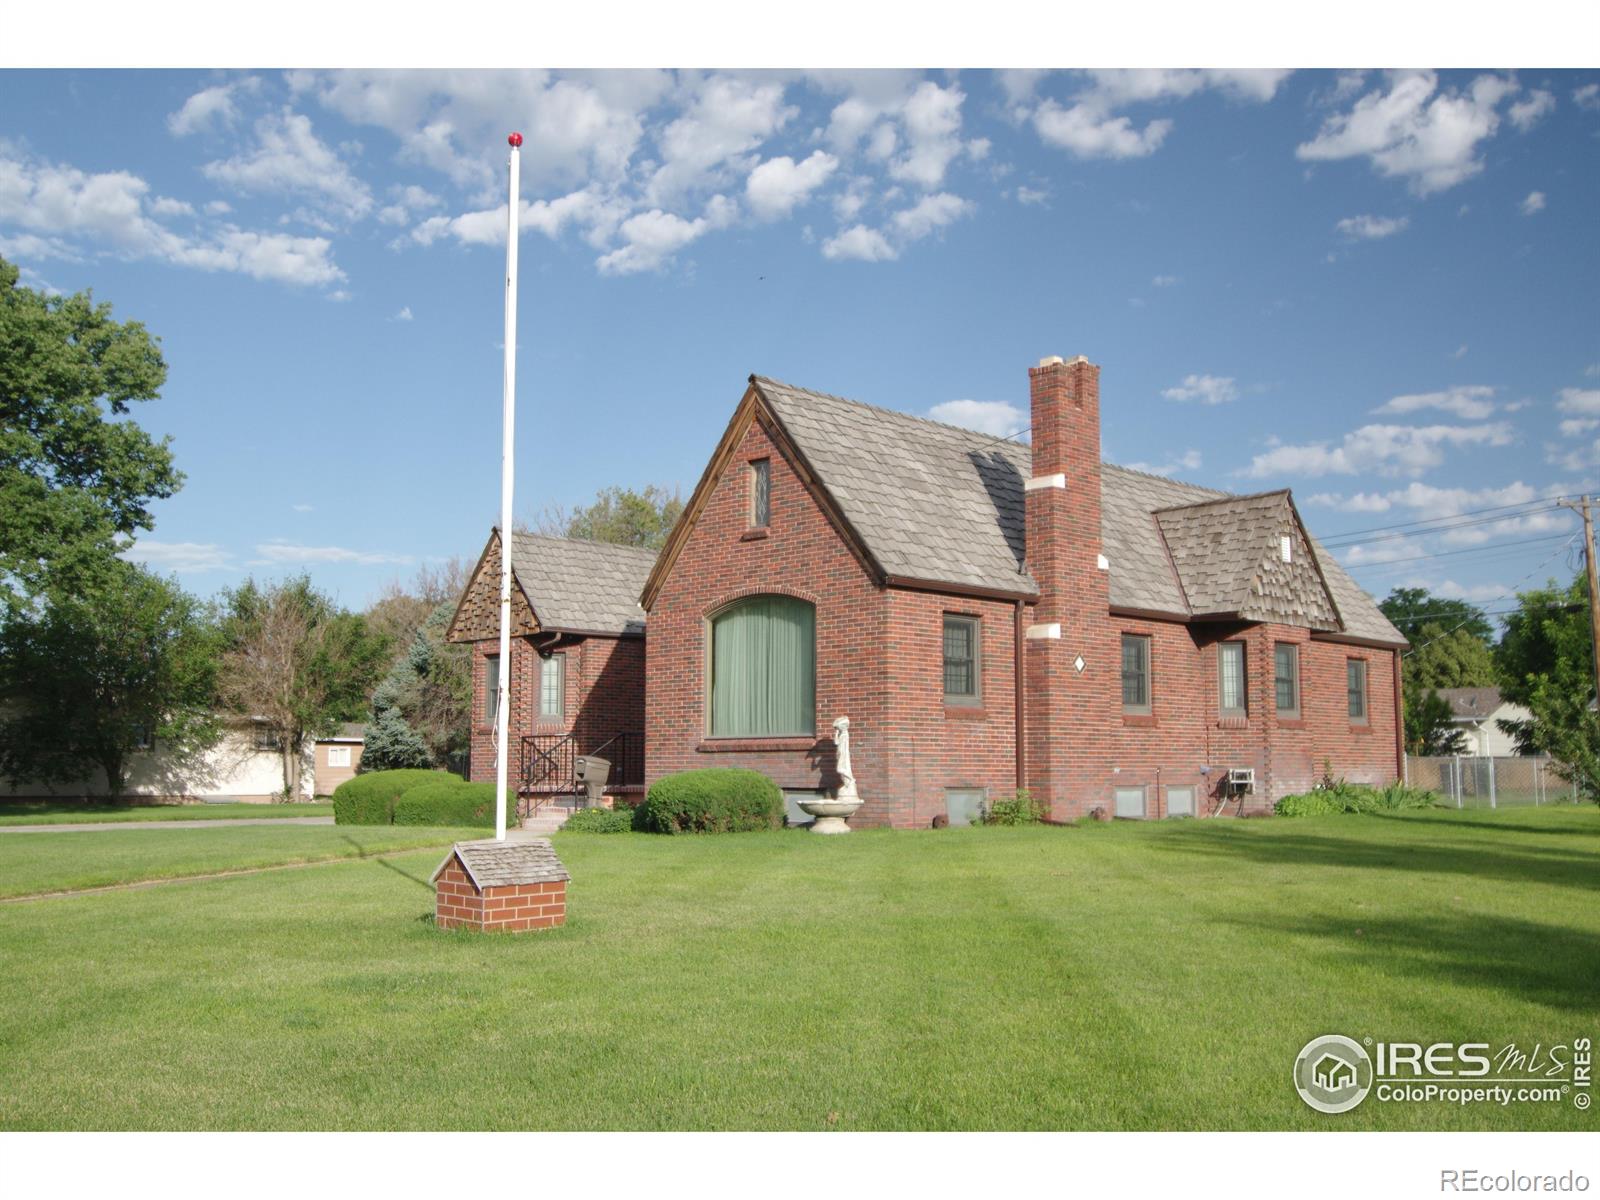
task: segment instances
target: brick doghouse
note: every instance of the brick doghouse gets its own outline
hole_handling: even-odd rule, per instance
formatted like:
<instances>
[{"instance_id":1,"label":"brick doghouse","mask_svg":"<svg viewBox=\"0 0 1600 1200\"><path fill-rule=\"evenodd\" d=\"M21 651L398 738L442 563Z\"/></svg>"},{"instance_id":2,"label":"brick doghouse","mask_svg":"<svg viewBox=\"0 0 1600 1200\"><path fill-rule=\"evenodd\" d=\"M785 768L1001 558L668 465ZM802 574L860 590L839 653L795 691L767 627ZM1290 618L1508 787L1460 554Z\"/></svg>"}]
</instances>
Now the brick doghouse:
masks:
<instances>
[{"instance_id":1,"label":"brick doghouse","mask_svg":"<svg viewBox=\"0 0 1600 1200\"><path fill-rule=\"evenodd\" d=\"M509 842L490 840L456 843L430 879L436 890L436 926L443 929L463 927L495 932L516 932L557 927L565 923L567 882L571 878L547 839Z\"/></svg>"}]
</instances>

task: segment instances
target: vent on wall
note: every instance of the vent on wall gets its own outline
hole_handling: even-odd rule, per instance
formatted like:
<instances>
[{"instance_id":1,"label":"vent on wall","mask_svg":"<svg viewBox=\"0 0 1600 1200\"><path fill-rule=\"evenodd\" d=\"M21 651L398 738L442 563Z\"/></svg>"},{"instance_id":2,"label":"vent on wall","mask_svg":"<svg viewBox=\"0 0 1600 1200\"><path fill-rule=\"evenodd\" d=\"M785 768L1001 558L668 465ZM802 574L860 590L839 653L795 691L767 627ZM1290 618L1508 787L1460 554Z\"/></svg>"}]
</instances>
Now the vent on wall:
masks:
<instances>
[{"instance_id":1,"label":"vent on wall","mask_svg":"<svg viewBox=\"0 0 1600 1200\"><path fill-rule=\"evenodd\" d=\"M1291 537L1287 535L1283 535L1280 539L1280 548L1282 561L1286 563L1292 563L1292 542Z\"/></svg>"}]
</instances>

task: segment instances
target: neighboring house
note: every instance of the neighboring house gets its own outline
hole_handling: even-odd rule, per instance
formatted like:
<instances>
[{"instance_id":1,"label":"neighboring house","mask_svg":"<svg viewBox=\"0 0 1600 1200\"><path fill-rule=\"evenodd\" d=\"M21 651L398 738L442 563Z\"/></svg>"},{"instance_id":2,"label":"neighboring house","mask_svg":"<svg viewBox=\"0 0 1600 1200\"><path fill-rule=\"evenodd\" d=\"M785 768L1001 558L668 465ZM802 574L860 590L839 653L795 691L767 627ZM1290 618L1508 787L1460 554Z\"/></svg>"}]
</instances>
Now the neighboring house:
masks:
<instances>
[{"instance_id":1,"label":"neighboring house","mask_svg":"<svg viewBox=\"0 0 1600 1200\"><path fill-rule=\"evenodd\" d=\"M661 555L518 535L514 551L513 750L528 747L552 669L535 652L583 652L603 638L609 662L626 652L627 669L604 676L584 668L582 702L570 695L550 715L574 732L585 710L617 713L609 729L635 728L642 680L646 783L686 768L735 765L765 771L794 800L837 787L831 721L849 716L861 825L924 826L945 813L955 824L1024 786L1060 821L1094 812L1138 818L1268 809L1276 797L1310 788L1326 768L1353 781L1387 783L1401 768L1397 665L1406 640L1305 528L1287 490L1241 497L1101 463L1098 366L1049 358L1030 371L1032 447L754 376ZM478 643L472 777L494 776L487 701L498 599L498 542L492 536L451 628L451 638Z\"/></svg>"},{"instance_id":2,"label":"neighboring house","mask_svg":"<svg viewBox=\"0 0 1600 1200\"><path fill-rule=\"evenodd\" d=\"M364 744L365 725L358 723L344 723L335 734L316 739L314 749L314 791L316 796L329 796L342 783L355 776L359 767Z\"/></svg>"},{"instance_id":3,"label":"neighboring house","mask_svg":"<svg viewBox=\"0 0 1600 1200\"><path fill-rule=\"evenodd\" d=\"M130 756L128 764L129 786L123 798L172 801L191 800L253 802L267 803L280 799L283 788L282 760L275 735L265 723L229 718L218 744L185 762L176 762L158 738L150 739ZM106 782L98 767L79 780L53 784L26 782L17 787L0 778L0 798L105 798ZM309 744L304 754L301 800L311 800L314 756Z\"/></svg>"},{"instance_id":4,"label":"neighboring house","mask_svg":"<svg viewBox=\"0 0 1600 1200\"><path fill-rule=\"evenodd\" d=\"M510 769L521 795L543 796L572 790L577 756L598 755L611 761L612 790L641 790L644 756L644 614L637 599L656 556L652 550L517 532L512 547L513 600L511 662ZM493 530L446 633L449 641L473 643L473 687L470 779L493 781L495 776L494 711L500 671L498 632L501 540Z\"/></svg>"},{"instance_id":5,"label":"neighboring house","mask_svg":"<svg viewBox=\"0 0 1600 1200\"><path fill-rule=\"evenodd\" d=\"M1530 720L1532 714L1524 707L1505 701L1497 687L1438 688L1437 693L1449 704L1452 714L1452 724L1466 736L1466 747L1461 753L1477 756L1514 756L1518 754L1515 739L1501 730L1497 722L1503 720Z\"/></svg>"}]
</instances>

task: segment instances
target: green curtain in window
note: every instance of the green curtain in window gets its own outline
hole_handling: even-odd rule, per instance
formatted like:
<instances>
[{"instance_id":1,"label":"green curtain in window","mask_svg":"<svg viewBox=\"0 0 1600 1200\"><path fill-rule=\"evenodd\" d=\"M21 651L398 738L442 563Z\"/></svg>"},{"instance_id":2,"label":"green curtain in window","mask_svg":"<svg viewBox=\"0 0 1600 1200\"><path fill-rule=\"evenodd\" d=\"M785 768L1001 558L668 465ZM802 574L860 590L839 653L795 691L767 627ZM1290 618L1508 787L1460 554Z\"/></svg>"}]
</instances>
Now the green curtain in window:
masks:
<instances>
[{"instance_id":1,"label":"green curtain in window","mask_svg":"<svg viewBox=\"0 0 1600 1200\"><path fill-rule=\"evenodd\" d=\"M815 617L812 605L789 597L762 596L743 601L716 616L712 623L712 654L711 731L714 736L812 735L814 731L815 689Z\"/></svg>"}]
</instances>

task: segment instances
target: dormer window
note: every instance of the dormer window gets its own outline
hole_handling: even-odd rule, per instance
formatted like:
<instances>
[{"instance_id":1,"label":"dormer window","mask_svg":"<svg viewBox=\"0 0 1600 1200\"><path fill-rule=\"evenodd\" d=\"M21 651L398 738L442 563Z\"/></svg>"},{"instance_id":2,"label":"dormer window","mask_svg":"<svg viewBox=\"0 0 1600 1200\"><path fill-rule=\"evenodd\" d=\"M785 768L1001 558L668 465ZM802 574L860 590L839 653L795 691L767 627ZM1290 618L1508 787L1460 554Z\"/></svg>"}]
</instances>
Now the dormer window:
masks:
<instances>
[{"instance_id":1,"label":"dormer window","mask_svg":"<svg viewBox=\"0 0 1600 1200\"><path fill-rule=\"evenodd\" d=\"M769 459L760 459L750 462L751 480L751 492L750 523L752 528L764 529L770 524L770 468L771 464Z\"/></svg>"}]
</instances>

